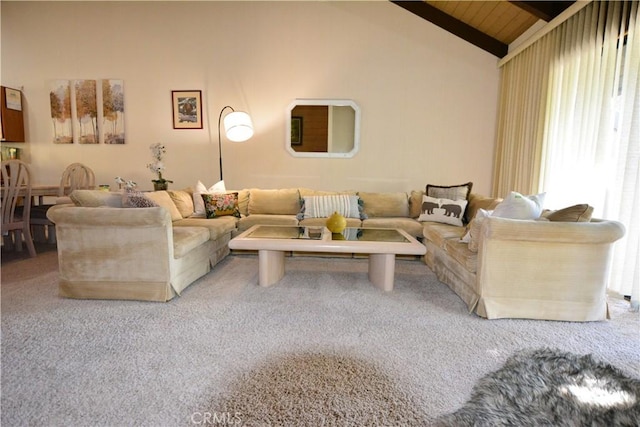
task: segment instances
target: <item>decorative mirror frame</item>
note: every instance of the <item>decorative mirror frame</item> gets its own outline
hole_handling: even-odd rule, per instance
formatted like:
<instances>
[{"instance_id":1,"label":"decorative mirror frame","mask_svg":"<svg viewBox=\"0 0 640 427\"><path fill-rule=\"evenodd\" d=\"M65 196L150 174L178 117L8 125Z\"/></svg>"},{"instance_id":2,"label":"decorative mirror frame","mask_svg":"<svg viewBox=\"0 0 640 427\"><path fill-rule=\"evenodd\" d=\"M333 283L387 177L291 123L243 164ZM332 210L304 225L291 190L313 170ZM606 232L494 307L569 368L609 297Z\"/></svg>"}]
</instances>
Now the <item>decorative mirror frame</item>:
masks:
<instances>
[{"instance_id":1,"label":"decorative mirror frame","mask_svg":"<svg viewBox=\"0 0 640 427\"><path fill-rule=\"evenodd\" d=\"M351 158L359 151L360 143L361 115L360 107L352 100L344 99L296 99L288 105L286 113L285 149L294 157L309 158ZM355 113L354 134L353 150L345 153L317 152L300 152L296 151L292 148L291 133L291 122L293 109L299 105L334 106L344 107L347 106L353 107Z\"/></svg>"}]
</instances>

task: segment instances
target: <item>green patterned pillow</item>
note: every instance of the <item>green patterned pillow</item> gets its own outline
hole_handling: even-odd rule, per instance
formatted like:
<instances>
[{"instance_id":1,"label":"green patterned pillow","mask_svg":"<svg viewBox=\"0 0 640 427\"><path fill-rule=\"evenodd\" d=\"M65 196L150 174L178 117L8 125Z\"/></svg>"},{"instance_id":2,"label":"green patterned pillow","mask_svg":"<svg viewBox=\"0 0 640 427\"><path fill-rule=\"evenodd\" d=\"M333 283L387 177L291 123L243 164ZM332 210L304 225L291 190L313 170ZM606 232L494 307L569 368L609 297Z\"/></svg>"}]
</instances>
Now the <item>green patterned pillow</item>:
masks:
<instances>
[{"instance_id":1,"label":"green patterned pillow","mask_svg":"<svg viewBox=\"0 0 640 427\"><path fill-rule=\"evenodd\" d=\"M230 193L206 194L202 194L205 208L206 218L214 218L222 216L234 216L240 218L240 214L238 206L238 192L232 192Z\"/></svg>"}]
</instances>

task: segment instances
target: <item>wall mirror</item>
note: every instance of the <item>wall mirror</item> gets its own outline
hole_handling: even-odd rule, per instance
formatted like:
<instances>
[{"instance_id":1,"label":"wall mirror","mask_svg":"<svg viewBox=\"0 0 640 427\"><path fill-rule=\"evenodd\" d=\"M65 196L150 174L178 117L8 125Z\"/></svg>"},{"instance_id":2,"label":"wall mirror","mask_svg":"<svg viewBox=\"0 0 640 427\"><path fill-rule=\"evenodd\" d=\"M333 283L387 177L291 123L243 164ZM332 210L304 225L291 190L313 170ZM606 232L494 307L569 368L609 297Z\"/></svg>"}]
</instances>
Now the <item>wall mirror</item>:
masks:
<instances>
[{"instance_id":1,"label":"wall mirror","mask_svg":"<svg viewBox=\"0 0 640 427\"><path fill-rule=\"evenodd\" d=\"M353 100L327 99L297 99L288 105L286 123L287 124L285 145L290 154L297 157L351 158L359 151L360 128L360 108Z\"/></svg>"}]
</instances>

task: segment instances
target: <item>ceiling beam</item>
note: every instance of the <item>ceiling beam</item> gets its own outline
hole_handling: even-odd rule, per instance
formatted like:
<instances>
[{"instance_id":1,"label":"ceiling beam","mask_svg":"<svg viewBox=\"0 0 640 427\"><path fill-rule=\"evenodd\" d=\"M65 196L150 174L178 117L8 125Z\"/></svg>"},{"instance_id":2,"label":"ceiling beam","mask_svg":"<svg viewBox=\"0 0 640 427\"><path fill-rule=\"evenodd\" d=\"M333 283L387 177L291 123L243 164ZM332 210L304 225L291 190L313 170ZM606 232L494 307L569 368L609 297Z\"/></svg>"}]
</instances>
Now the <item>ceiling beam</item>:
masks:
<instances>
[{"instance_id":1,"label":"ceiling beam","mask_svg":"<svg viewBox=\"0 0 640 427\"><path fill-rule=\"evenodd\" d=\"M512 4L544 21L549 22L576 1L524 1L508 0Z\"/></svg>"},{"instance_id":2,"label":"ceiling beam","mask_svg":"<svg viewBox=\"0 0 640 427\"><path fill-rule=\"evenodd\" d=\"M450 16L433 6L423 1L397 1L391 0L391 2L403 8L453 34L492 54L500 58L504 57L508 52L508 46L496 39L487 35L463 22Z\"/></svg>"}]
</instances>

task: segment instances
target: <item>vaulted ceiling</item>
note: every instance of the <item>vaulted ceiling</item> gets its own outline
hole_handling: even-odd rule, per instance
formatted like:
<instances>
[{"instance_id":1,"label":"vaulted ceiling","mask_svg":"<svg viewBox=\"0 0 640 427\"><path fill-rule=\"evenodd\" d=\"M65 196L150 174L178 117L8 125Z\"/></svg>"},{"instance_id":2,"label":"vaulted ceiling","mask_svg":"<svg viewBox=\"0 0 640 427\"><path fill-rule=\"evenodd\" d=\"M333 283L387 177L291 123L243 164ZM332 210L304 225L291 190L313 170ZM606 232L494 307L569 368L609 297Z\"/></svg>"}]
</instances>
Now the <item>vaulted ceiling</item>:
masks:
<instances>
[{"instance_id":1,"label":"vaulted ceiling","mask_svg":"<svg viewBox=\"0 0 640 427\"><path fill-rule=\"evenodd\" d=\"M407 1L398 1L390 0L395 4L436 25L501 58L507 54L509 45L539 20L550 21L571 5L575 1L518 1L504 0L482 1L435 1L431 0Z\"/></svg>"}]
</instances>

